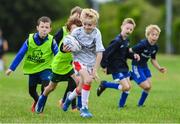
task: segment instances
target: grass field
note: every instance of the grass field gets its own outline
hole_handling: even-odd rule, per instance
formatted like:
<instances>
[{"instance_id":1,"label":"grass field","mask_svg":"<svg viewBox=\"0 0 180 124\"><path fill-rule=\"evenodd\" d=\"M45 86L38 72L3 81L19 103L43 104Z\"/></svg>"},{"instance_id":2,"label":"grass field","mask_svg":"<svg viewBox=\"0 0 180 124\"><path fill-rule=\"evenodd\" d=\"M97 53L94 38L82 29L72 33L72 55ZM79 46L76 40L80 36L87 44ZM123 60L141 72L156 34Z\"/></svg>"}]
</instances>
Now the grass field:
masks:
<instances>
[{"instance_id":1,"label":"grass field","mask_svg":"<svg viewBox=\"0 0 180 124\"><path fill-rule=\"evenodd\" d=\"M59 108L57 107L58 99L62 97L66 87L66 83L64 82L60 83L57 89L49 96L44 113L40 115L33 113L32 114L30 110L32 102L32 98L28 94L27 76L23 75L22 70L22 64L18 67L16 71L9 77L5 76L5 74L1 72L0 75L0 123L6 123L4 122L15 123L51 123L114 123L143 123L180 123L180 56L158 55L158 59L160 64L168 68L168 73L164 74L159 73L156 69L151 66L150 67L152 71L153 78L152 79L153 84L151 92L146 102L145 107L139 108L137 107L137 103L141 93L141 89L132 81L133 86L130 94L127 101L127 106L122 110L118 110L117 106L120 96L121 92L111 89L106 90L100 97L96 97L96 90L98 83L94 82L92 88L90 96L89 105L89 109L93 114L93 118L87 119L82 118L79 116L79 112L72 112L71 110L64 112ZM111 76L108 76L100 72L99 76L103 79L111 80ZM8 57L8 61L11 62L15 54L10 54Z\"/></svg>"}]
</instances>

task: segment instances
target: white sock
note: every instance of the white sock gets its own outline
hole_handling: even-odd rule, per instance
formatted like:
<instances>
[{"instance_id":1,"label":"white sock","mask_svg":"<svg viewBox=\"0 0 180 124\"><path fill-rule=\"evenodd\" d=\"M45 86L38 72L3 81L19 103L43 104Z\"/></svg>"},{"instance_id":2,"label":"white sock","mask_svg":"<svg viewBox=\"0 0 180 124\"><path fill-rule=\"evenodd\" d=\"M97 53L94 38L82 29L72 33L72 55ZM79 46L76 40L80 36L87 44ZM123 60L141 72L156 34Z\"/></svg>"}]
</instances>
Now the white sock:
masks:
<instances>
[{"instance_id":1,"label":"white sock","mask_svg":"<svg viewBox=\"0 0 180 124\"><path fill-rule=\"evenodd\" d=\"M122 89L122 85L120 84L119 83L118 89L121 90Z\"/></svg>"},{"instance_id":2,"label":"white sock","mask_svg":"<svg viewBox=\"0 0 180 124\"><path fill-rule=\"evenodd\" d=\"M73 89L75 90L71 93L70 94L68 98L68 99L72 101L72 100L78 96L78 92L77 94L76 89Z\"/></svg>"},{"instance_id":3,"label":"white sock","mask_svg":"<svg viewBox=\"0 0 180 124\"><path fill-rule=\"evenodd\" d=\"M131 92L129 91L123 91L127 94L129 94Z\"/></svg>"},{"instance_id":4,"label":"white sock","mask_svg":"<svg viewBox=\"0 0 180 124\"><path fill-rule=\"evenodd\" d=\"M82 96L81 98L82 102L82 106L84 109L84 107L88 108L88 100L90 92L90 90L86 90L82 89L81 97Z\"/></svg>"}]
</instances>

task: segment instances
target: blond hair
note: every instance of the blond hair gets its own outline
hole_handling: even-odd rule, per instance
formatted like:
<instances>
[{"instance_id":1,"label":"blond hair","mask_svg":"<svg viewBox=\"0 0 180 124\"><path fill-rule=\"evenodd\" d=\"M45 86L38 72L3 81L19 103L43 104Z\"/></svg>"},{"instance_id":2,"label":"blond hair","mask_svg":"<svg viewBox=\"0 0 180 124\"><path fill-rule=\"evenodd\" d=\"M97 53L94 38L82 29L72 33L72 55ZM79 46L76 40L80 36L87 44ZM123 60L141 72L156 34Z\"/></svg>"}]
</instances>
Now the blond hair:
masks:
<instances>
[{"instance_id":1,"label":"blond hair","mask_svg":"<svg viewBox=\"0 0 180 124\"><path fill-rule=\"evenodd\" d=\"M122 23L122 25L128 24L128 23L133 25L135 28L136 24L135 22L134 19L130 18L125 18Z\"/></svg>"},{"instance_id":2,"label":"blond hair","mask_svg":"<svg viewBox=\"0 0 180 124\"><path fill-rule=\"evenodd\" d=\"M84 19L88 19L94 21L92 22L97 23L99 18L99 15L97 11L93 9L88 8L84 9L83 9L80 17L82 22Z\"/></svg>"},{"instance_id":3,"label":"blond hair","mask_svg":"<svg viewBox=\"0 0 180 124\"><path fill-rule=\"evenodd\" d=\"M146 38L147 38L152 30L156 30L158 33L159 35L161 31L161 30L158 25L155 25L151 24L147 26L145 32L145 34Z\"/></svg>"}]
</instances>

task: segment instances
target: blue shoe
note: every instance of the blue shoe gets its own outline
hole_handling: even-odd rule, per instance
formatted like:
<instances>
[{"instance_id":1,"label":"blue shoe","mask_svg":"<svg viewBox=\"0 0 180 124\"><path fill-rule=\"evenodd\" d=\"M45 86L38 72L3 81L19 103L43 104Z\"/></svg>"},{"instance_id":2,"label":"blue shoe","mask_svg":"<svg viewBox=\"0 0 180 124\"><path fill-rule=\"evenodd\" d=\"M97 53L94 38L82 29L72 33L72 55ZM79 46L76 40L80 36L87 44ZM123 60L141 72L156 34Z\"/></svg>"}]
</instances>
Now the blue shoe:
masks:
<instances>
[{"instance_id":1,"label":"blue shoe","mask_svg":"<svg viewBox=\"0 0 180 124\"><path fill-rule=\"evenodd\" d=\"M62 111L67 111L70 104L71 104L71 100L67 99L69 98L67 97L64 103L62 109L64 110Z\"/></svg>"},{"instance_id":2,"label":"blue shoe","mask_svg":"<svg viewBox=\"0 0 180 124\"><path fill-rule=\"evenodd\" d=\"M105 88L103 84L107 81L101 81L101 82L97 90L97 96L100 96L106 88Z\"/></svg>"},{"instance_id":3,"label":"blue shoe","mask_svg":"<svg viewBox=\"0 0 180 124\"><path fill-rule=\"evenodd\" d=\"M84 118L91 118L93 116L88 110L85 106L84 108L81 108L80 111L80 116Z\"/></svg>"},{"instance_id":4,"label":"blue shoe","mask_svg":"<svg viewBox=\"0 0 180 124\"><path fill-rule=\"evenodd\" d=\"M44 108L44 106L46 102L47 97L45 96L43 96L41 95L38 100L37 105L36 103L35 110L37 114L38 112L38 114L43 112Z\"/></svg>"}]
</instances>

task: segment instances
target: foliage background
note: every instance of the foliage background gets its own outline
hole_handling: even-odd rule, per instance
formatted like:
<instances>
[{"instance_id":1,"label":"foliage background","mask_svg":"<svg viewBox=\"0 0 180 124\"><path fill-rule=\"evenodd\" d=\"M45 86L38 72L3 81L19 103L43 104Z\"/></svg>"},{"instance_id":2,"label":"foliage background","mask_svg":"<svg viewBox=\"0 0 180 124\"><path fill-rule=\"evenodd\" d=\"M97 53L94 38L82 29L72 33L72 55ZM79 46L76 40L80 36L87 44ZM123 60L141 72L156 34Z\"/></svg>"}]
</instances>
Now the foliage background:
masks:
<instances>
[{"instance_id":1,"label":"foliage background","mask_svg":"<svg viewBox=\"0 0 180 124\"><path fill-rule=\"evenodd\" d=\"M36 21L39 17L44 15L48 16L52 19L53 23L53 29L52 34L54 34L66 21L69 15L71 8L78 5L83 8L88 7L92 7L91 0L68 0L64 1L60 0L44 0L46 1L40 0L39 1L33 0L14 0L16 1L8 0L0 0L0 26L4 32L4 37L9 40L10 51L16 52L20 48L24 41L27 37L29 33L36 31ZM137 26L132 36L131 35L132 45L136 43L141 39L144 38L145 27L150 24L155 24L159 25L162 31L158 44L160 45L160 52L165 53L165 23L166 15L165 0L121 0L115 0L115 2L109 2L105 4L100 4L99 9L100 16L99 27L102 33L104 45L107 46L110 41L120 32L120 26L123 19L127 17L131 17L135 19ZM174 50L173 53L180 54L180 10L180 0L172 0L173 6L172 29L172 46Z\"/></svg>"}]
</instances>

